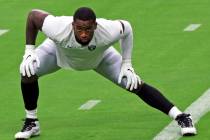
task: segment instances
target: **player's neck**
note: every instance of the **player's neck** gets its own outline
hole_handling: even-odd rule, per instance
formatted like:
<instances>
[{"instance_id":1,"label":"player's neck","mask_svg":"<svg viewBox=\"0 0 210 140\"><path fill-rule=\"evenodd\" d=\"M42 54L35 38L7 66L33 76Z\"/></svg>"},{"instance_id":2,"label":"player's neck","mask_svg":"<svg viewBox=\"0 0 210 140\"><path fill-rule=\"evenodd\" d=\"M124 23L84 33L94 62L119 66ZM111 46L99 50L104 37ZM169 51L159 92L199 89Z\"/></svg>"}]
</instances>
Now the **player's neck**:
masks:
<instances>
[{"instance_id":1,"label":"player's neck","mask_svg":"<svg viewBox=\"0 0 210 140\"><path fill-rule=\"evenodd\" d=\"M88 45L90 41L83 43L85 42L82 42L75 36L76 41L83 46L87 46Z\"/></svg>"}]
</instances>

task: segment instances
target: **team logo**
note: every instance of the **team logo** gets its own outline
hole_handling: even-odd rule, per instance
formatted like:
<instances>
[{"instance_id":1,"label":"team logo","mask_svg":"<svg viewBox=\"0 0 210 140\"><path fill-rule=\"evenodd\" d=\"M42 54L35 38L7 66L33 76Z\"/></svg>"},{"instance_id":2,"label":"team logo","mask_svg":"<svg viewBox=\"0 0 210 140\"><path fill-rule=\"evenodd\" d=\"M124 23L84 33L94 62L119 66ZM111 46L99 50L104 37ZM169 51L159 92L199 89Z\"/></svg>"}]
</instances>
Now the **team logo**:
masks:
<instances>
[{"instance_id":1,"label":"team logo","mask_svg":"<svg viewBox=\"0 0 210 140\"><path fill-rule=\"evenodd\" d=\"M89 47L88 45L88 50L92 51L96 49L96 46L94 45L90 45Z\"/></svg>"}]
</instances>

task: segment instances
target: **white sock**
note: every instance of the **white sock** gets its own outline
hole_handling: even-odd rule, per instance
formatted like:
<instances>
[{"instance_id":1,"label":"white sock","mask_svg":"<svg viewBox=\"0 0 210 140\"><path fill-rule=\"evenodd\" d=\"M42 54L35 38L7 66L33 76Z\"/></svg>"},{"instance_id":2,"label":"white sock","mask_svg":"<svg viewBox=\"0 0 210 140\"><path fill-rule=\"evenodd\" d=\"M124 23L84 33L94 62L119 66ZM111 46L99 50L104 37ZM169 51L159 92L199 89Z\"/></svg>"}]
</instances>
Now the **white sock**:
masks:
<instances>
[{"instance_id":1,"label":"white sock","mask_svg":"<svg viewBox=\"0 0 210 140\"><path fill-rule=\"evenodd\" d=\"M171 108L168 114L171 118L176 119L176 117L181 114L183 113L175 106Z\"/></svg>"},{"instance_id":2,"label":"white sock","mask_svg":"<svg viewBox=\"0 0 210 140\"><path fill-rule=\"evenodd\" d=\"M26 118L30 118L35 119L37 118L37 109L33 110L25 110L26 112Z\"/></svg>"}]
</instances>

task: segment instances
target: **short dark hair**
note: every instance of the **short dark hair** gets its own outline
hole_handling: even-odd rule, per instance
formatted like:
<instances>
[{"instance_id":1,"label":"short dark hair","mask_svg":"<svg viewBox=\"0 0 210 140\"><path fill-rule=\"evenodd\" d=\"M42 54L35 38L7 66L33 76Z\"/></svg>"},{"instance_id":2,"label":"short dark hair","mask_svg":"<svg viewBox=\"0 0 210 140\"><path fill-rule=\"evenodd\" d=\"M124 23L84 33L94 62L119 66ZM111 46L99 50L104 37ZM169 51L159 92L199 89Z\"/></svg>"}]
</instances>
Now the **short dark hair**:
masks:
<instances>
[{"instance_id":1,"label":"short dark hair","mask_svg":"<svg viewBox=\"0 0 210 140\"><path fill-rule=\"evenodd\" d=\"M85 7L82 7L78 8L75 12L73 16L74 22L76 19L83 20L91 20L95 21L96 20L96 16L94 12L91 8Z\"/></svg>"}]
</instances>

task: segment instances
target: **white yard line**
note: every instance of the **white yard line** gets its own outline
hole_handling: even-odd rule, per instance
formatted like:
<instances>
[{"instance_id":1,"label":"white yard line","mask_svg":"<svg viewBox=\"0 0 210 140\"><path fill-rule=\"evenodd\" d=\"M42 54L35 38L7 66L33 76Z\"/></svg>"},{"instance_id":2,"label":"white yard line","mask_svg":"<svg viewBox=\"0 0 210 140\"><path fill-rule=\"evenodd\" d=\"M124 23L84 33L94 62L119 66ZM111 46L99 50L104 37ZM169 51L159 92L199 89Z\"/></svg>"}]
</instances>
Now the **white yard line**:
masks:
<instances>
[{"instance_id":1,"label":"white yard line","mask_svg":"<svg viewBox=\"0 0 210 140\"><path fill-rule=\"evenodd\" d=\"M184 30L184 31L188 31L189 32L194 31L200 27L202 25L200 24L191 24L187 26Z\"/></svg>"},{"instance_id":2,"label":"white yard line","mask_svg":"<svg viewBox=\"0 0 210 140\"><path fill-rule=\"evenodd\" d=\"M10 30L3 29L0 29L0 36L4 34Z\"/></svg>"},{"instance_id":3,"label":"white yard line","mask_svg":"<svg viewBox=\"0 0 210 140\"><path fill-rule=\"evenodd\" d=\"M190 105L185 111L186 113L190 113L192 116L194 123L197 123L200 119L203 116L208 112L210 111L210 89L208 89L205 93ZM177 122L173 121L169 124L169 125L164 128L160 133L153 138L153 140L179 140L177 139L181 138L180 129L178 125L177 126Z\"/></svg>"},{"instance_id":4,"label":"white yard line","mask_svg":"<svg viewBox=\"0 0 210 140\"><path fill-rule=\"evenodd\" d=\"M95 106L102 101L100 100L90 100L88 101L84 104L80 106L79 110L89 110Z\"/></svg>"}]
</instances>

